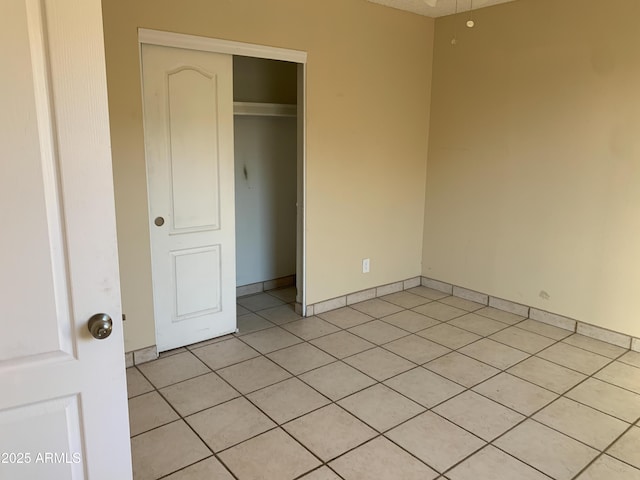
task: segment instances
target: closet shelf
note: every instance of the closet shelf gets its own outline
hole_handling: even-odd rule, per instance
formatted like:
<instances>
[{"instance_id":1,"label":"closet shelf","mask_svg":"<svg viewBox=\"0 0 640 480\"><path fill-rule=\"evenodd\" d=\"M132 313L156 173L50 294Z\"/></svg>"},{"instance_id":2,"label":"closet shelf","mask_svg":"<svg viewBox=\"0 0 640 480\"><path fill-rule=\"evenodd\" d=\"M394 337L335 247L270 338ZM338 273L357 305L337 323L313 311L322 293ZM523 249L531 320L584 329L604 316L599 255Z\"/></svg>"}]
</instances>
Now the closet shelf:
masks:
<instances>
[{"instance_id":1,"label":"closet shelf","mask_svg":"<svg viewBox=\"0 0 640 480\"><path fill-rule=\"evenodd\" d=\"M268 103L246 102L234 102L234 115L255 116L266 116L289 117L295 117L297 113L297 105L293 104L280 104Z\"/></svg>"}]
</instances>

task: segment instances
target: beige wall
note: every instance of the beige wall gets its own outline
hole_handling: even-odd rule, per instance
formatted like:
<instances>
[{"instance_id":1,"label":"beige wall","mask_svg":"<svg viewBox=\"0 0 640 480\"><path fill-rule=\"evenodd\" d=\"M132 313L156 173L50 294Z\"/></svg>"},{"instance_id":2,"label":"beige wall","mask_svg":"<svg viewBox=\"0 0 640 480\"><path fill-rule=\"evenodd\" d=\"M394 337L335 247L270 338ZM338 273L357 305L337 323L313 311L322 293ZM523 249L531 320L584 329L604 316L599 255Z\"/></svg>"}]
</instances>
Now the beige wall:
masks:
<instances>
[{"instance_id":1,"label":"beige wall","mask_svg":"<svg viewBox=\"0 0 640 480\"><path fill-rule=\"evenodd\" d=\"M127 352L156 343L154 335L139 65L136 28L142 27L308 51L307 106L307 300L313 303L354 291L419 275L422 244L433 30L433 20L358 0L324 0L315 2L296 0L103 0L103 7L122 284L123 309L127 315L125 336ZM371 257L371 274L361 274L361 258Z\"/></svg>"},{"instance_id":2,"label":"beige wall","mask_svg":"<svg viewBox=\"0 0 640 480\"><path fill-rule=\"evenodd\" d=\"M640 337L640 111L640 3L636 0L522 0L476 12L476 29L463 27L466 16L437 19L436 27L423 260L424 275ZM458 24L458 45L450 46L455 20Z\"/></svg>"}]
</instances>

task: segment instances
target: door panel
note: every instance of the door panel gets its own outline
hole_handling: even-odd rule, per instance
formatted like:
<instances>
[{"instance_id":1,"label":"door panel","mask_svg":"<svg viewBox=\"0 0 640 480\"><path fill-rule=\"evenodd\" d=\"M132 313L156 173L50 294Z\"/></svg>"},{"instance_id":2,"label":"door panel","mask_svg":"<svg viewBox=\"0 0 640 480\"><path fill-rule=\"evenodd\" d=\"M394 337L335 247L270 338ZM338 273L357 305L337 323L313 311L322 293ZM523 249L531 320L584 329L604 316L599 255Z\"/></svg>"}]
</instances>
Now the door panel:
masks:
<instances>
[{"instance_id":1,"label":"door panel","mask_svg":"<svg viewBox=\"0 0 640 480\"><path fill-rule=\"evenodd\" d=\"M0 30L0 54L3 61L3 74L2 91L6 94L0 114L2 137L0 144L0 157L2 161L0 180L0 196L3 207L2 247L0 251L0 265L15 274L2 280L3 316L15 319L15 324L0 335L0 361L23 362L58 352L72 355L71 347L61 333L70 327L68 300L65 296L66 288L65 255L59 235L61 229L55 160L51 155L50 128L43 122L45 144L41 147L34 82L43 78L34 78L31 57L26 5L24 1L11 1L3 7L8 9L4 17L13 19ZM24 293L29 291L38 292L38 301L25 303ZM16 159L20 160L5 164L5 159ZM17 189L15 183L19 178L21 185ZM56 282L60 288L56 291Z\"/></svg>"},{"instance_id":2,"label":"door panel","mask_svg":"<svg viewBox=\"0 0 640 480\"><path fill-rule=\"evenodd\" d=\"M232 57L228 55L152 45L142 45L143 92L145 120L145 142L147 165L154 295L154 307L158 351L164 351L230 333L236 330L235 293L235 226L233 136ZM164 223L156 221L157 217L163 217Z\"/></svg>"},{"instance_id":3,"label":"door panel","mask_svg":"<svg viewBox=\"0 0 640 480\"><path fill-rule=\"evenodd\" d=\"M0 59L3 71L0 80L0 211L3 232L0 236L0 324L0 452L8 454L7 461L0 463L0 477L15 480L42 478L61 480L90 478L94 480L132 479L118 270L101 9L100 0L3 0L0 18ZM112 317L113 331L109 337L99 341L90 336L86 324L90 316L101 311Z\"/></svg>"},{"instance_id":4,"label":"door panel","mask_svg":"<svg viewBox=\"0 0 640 480\"><path fill-rule=\"evenodd\" d=\"M215 74L210 76L203 72L191 69L183 69L168 74L169 119L170 155L174 229L205 228L219 229L218 170L219 166L217 128L217 79Z\"/></svg>"},{"instance_id":5,"label":"door panel","mask_svg":"<svg viewBox=\"0 0 640 480\"><path fill-rule=\"evenodd\" d=\"M6 437L0 439L0 451L23 455L23 461L28 462L29 476L20 476L20 470L25 470L25 465L18 463L0 465L0 473L7 473L6 477L0 475L0 478L45 478L68 479L83 478L81 434L81 424L79 413L78 397L74 395L69 397L44 401L31 405L6 410L0 413L0 429L15 433L18 429L30 431L30 436Z\"/></svg>"},{"instance_id":6,"label":"door panel","mask_svg":"<svg viewBox=\"0 0 640 480\"><path fill-rule=\"evenodd\" d=\"M220 245L215 246L176 252L171 252L174 258L176 294L176 319L181 320L197 314L214 313L220 311L220 298L219 289L209 289L209 285L220 285Z\"/></svg>"}]
</instances>

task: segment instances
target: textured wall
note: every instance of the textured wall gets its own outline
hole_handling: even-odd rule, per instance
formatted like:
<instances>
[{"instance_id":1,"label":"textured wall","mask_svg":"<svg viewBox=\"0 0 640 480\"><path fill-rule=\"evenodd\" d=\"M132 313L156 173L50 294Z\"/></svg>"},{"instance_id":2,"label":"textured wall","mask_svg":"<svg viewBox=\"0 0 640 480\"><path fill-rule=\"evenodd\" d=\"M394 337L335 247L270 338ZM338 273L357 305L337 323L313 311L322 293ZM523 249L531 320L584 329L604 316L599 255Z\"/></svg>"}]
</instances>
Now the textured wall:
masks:
<instances>
[{"instance_id":1,"label":"textured wall","mask_svg":"<svg viewBox=\"0 0 640 480\"><path fill-rule=\"evenodd\" d=\"M640 15L640 3L636 0L523 0L477 11L475 29L465 28L466 14L436 20L429 156L428 160L423 263L424 275L640 337L640 94L640 30L635 22ZM450 42L456 28L459 42L453 48Z\"/></svg>"}]
</instances>

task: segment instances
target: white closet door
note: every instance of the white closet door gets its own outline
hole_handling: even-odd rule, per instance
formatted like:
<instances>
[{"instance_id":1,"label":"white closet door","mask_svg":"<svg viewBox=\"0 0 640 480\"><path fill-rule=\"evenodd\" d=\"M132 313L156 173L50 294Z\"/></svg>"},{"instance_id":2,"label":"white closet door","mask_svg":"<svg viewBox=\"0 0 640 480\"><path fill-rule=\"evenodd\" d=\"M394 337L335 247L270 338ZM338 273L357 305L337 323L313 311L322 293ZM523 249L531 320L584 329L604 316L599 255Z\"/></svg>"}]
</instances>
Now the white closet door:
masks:
<instances>
[{"instance_id":1,"label":"white closet door","mask_svg":"<svg viewBox=\"0 0 640 480\"><path fill-rule=\"evenodd\" d=\"M232 57L228 55L152 45L142 45L142 59L146 157L147 162L155 318L158 350L163 351L234 332L236 327L235 286L235 236L232 65Z\"/></svg>"}]
</instances>

